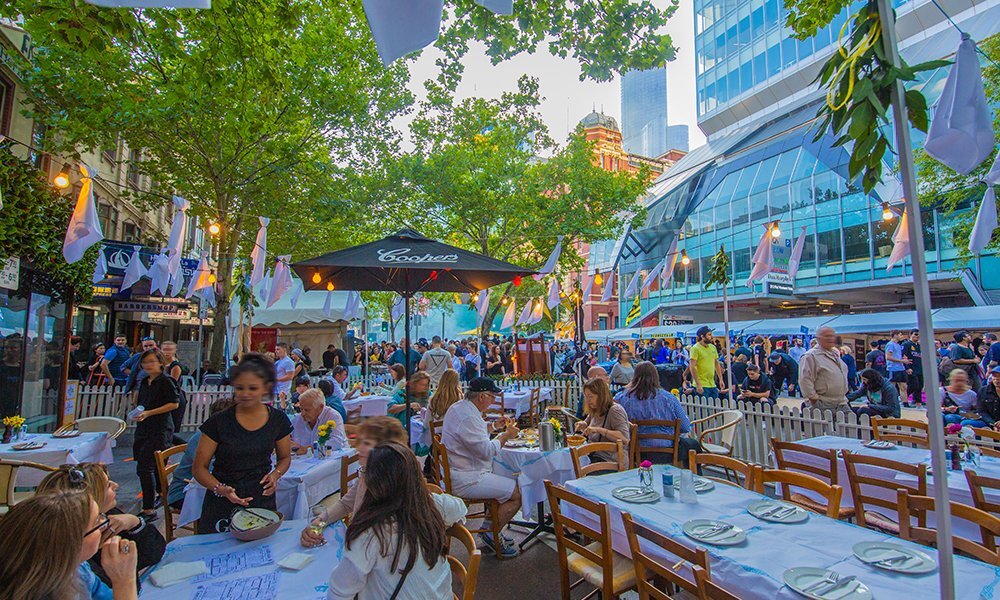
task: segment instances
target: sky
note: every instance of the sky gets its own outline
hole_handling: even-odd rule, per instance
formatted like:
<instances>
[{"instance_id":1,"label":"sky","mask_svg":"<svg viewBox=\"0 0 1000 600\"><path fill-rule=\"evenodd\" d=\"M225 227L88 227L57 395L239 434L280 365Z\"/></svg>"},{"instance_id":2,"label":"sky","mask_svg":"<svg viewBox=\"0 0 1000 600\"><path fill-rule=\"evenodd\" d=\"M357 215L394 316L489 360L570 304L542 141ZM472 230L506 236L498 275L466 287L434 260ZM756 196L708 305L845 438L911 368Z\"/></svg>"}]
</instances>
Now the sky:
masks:
<instances>
[{"instance_id":1,"label":"sky","mask_svg":"<svg viewBox=\"0 0 1000 600\"><path fill-rule=\"evenodd\" d=\"M526 73L538 78L543 99L540 110L554 140L563 143L577 123L594 108L621 121L620 76L609 82L579 81L579 64L571 58L563 59L550 55L545 47L530 55L521 55L493 67L480 46L474 45L463 61L466 68L463 81L458 90L458 97L497 97L503 92L516 90L516 82L521 75ZM704 136L697 127L696 117L693 39L694 35L693 1L683 0L664 28L671 36L677 51L677 59L667 64L668 121L670 125L685 124L689 126L690 149L704 144ZM411 77L409 88L419 99L424 97L423 82L437 74L434 62L441 52L430 46L410 67ZM669 3L665 0L654 0L655 4L664 7Z\"/></svg>"}]
</instances>

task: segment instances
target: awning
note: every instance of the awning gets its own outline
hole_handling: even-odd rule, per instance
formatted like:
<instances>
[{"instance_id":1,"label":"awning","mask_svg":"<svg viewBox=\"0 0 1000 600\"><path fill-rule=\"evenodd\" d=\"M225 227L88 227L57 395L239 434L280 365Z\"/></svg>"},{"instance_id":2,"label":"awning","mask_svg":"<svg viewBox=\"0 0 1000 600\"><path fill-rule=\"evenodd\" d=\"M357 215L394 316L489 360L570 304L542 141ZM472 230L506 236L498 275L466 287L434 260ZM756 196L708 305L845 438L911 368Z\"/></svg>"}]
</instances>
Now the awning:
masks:
<instances>
[{"instance_id":1,"label":"awning","mask_svg":"<svg viewBox=\"0 0 1000 600\"><path fill-rule=\"evenodd\" d=\"M840 315L825 324L834 328L838 334L874 333L886 333L896 329L908 331L917 326L917 313L913 311L901 311L897 312ZM939 327L936 316L934 320L935 328Z\"/></svg>"},{"instance_id":2,"label":"awning","mask_svg":"<svg viewBox=\"0 0 1000 600\"><path fill-rule=\"evenodd\" d=\"M979 330L995 331L1000 329L1000 306L974 306L972 307L948 308L939 309L933 313L933 323L935 330L957 330L964 329L972 331ZM915 319L910 327L916 326Z\"/></svg>"},{"instance_id":3,"label":"awning","mask_svg":"<svg viewBox=\"0 0 1000 600\"><path fill-rule=\"evenodd\" d=\"M284 325L335 322L343 319L347 302L350 292L344 291L332 292L330 316L325 315L324 308L328 292L324 291L301 292L295 308L291 307L290 301L292 296L292 292L286 292L271 308L266 308L262 305L255 309L252 321L254 326L270 327ZM229 313L231 327L238 327L241 314L239 304L234 300ZM356 318L364 318L364 306Z\"/></svg>"},{"instance_id":4,"label":"awning","mask_svg":"<svg viewBox=\"0 0 1000 600\"><path fill-rule=\"evenodd\" d=\"M834 319L834 316L820 316L818 317L801 317L778 319L766 319L746 328L744 333L749 334L772 335L803 335L802 327L806 327L809 334L814 334L816 329Z\"/></svg>"}]
</instances>

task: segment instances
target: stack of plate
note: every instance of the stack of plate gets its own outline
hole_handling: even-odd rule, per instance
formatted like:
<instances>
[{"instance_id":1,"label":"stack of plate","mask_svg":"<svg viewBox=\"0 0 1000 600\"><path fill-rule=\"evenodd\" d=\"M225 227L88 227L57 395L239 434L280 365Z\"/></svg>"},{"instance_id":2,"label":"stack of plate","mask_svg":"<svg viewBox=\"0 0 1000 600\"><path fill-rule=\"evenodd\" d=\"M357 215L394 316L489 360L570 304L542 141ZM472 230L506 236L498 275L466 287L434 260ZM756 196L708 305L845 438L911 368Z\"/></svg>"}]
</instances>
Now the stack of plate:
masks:
<instances>
[{"instance_id":1,"label":"stack of plate","mask_svg":"<svg viewBox=\"0 0 1000 600\"><path fill-rule=\"evenodd\" d=\"M722 521L703 519L696 519L684 523L682 527L684 534L697 541L711 545L730 546L739 544L746 540L745 532L740 528Z\"/></svg>"},{"instance_id":2,"label":"stack of plate","mask_svg":"<svg viewBox=\"0 0 1000 600\"><path fill-rule=\"evenodd\" d=\"M809 519L809 512L798 506L774 500L766 499L753 502L747 508L748 512L758 518L767 521L779 523L798 523Z\"/></svg>"}]
</instances>

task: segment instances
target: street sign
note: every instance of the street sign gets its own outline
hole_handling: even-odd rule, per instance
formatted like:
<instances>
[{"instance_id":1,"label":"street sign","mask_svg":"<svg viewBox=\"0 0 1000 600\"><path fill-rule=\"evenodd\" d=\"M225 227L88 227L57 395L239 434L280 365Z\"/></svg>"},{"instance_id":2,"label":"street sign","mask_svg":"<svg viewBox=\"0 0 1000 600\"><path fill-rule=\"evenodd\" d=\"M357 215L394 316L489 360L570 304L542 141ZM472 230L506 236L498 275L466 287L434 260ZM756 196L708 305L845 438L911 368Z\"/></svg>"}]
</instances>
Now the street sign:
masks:
<instances>
[{"instance_id":1,"label":"street sign","mask_svg":"<svg viewBox=\"0 0 1000 600\"><path fill-rule=\"evenodd\" d=\"M18 257L8 257L0 267L0 288L15 290L19 287L19 267L20 265Z\"/></svg>"},{"instance_id":2,"label":"street sign","mask_svg":"<svg viewBox=\"0 0 1000 600\"><path fill-rule=\"evenodd\" d=\"M803 325L804 326L800 326L800 332L803 334L808 335L809 333L809 329L808 327Z\"/></svg>"}]
</instances>

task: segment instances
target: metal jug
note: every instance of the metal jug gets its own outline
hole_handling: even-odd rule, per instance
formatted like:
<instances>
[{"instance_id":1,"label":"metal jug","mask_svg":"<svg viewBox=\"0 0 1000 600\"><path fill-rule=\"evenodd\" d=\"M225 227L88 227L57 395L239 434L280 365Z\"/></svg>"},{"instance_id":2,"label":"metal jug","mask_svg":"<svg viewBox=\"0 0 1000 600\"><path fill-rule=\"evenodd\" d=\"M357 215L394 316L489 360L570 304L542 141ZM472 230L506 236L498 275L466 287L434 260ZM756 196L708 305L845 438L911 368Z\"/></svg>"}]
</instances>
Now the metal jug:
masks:
<instances>
[{"instance_id":1,"label":"metal jug","mask_svg":"<svg viewBox=\"0 0 1000 600\"><path fill-rule=\"evenodd\" d=\"M549 421L541 421L538 426L539 441L541 451L548 452L555 450L555 434L553 426Z\"/></svg>"}]
</instances>

